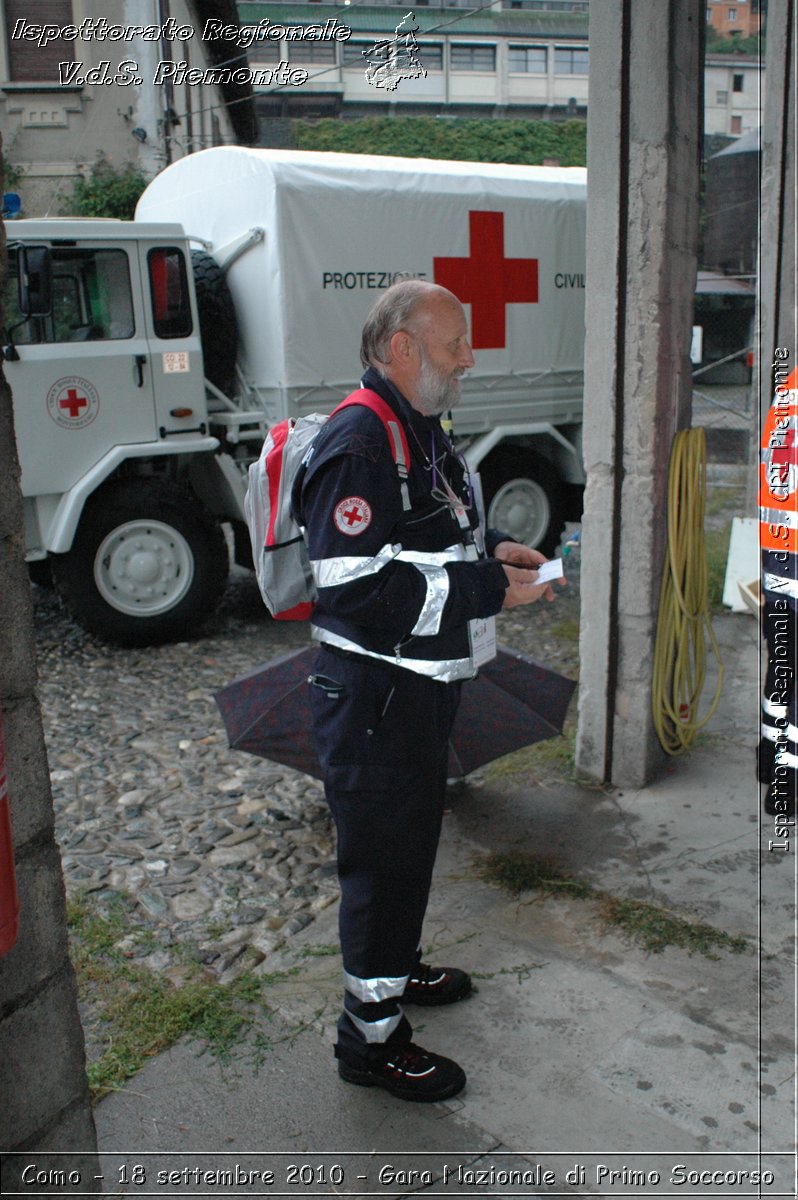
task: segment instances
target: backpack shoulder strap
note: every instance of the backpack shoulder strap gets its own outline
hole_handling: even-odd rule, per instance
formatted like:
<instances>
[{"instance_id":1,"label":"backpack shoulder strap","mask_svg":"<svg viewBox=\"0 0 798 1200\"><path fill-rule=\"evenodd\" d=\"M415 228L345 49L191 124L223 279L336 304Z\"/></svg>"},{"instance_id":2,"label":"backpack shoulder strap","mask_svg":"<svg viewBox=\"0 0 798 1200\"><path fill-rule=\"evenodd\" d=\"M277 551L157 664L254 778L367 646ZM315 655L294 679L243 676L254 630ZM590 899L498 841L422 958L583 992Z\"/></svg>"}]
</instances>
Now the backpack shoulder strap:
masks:
<instances>
[{"instance_id":1,"label":"backpack shoulder strap","mask_svg":"<svg viewBox=\"0 0 798 1200\"><path fill-rule=\"evenodd\" d=\"M400 480L400 485L404 510L409 511L411 507L407 482L410 462L409 448L404 428L389 404L373 390L363 388L355 391L337 406L330 415L331 417L345 408L355 405L366 407L375 413L381 420L388 436L392 454Z\"/></svg>"}]
</instances>

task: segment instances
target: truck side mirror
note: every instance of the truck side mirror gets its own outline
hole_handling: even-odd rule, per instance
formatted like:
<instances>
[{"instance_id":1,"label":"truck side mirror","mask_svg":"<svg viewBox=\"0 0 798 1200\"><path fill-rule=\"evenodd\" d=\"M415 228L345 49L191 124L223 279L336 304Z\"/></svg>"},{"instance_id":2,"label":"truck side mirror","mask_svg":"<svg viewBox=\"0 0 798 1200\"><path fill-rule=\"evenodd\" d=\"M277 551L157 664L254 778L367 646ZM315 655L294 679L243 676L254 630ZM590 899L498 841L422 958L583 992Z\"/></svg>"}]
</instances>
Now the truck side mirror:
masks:
<instances>
[{"instance_id":1,"label":"truck side mirror","mask_svg":"<svg viewBox=\"0 0 798 1200\"><path fill-rule=\"evenodd\" d=\"M17 250L19 308L24 318L49 315L52 310L53 297L52 288L52 259L49 247L18 245Z\"/></svg>"}]
</instances>

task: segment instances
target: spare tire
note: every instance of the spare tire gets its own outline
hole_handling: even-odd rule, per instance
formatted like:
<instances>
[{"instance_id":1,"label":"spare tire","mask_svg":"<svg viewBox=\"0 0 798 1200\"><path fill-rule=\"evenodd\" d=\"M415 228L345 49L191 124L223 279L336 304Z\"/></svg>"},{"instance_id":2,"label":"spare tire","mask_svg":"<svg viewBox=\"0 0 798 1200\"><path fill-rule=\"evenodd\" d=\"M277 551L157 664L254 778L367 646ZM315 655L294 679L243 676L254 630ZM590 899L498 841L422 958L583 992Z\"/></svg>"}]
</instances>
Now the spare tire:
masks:
<instances>
[{"instance_id":1,"label":"spare tire","mask_svg":"<svg viewBox=\"0 0 798 1200\"><path fill-rule=\"evenodd\" d=\"M223 272L213 256L202 250L191 250L191 256L197 302L206 378L228 396L235 390L234 386L238 341L235 307Z\"/></svg>"}]
</instances>

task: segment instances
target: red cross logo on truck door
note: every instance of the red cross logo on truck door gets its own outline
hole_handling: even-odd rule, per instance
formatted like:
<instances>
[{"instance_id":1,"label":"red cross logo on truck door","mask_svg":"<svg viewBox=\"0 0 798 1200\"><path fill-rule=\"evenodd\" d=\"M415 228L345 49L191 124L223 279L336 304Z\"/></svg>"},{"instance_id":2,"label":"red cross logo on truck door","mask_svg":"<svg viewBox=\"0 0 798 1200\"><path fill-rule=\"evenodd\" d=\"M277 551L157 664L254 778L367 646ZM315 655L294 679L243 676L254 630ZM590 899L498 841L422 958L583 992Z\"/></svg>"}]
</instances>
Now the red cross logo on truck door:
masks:
<instances>
[{"instance_id":1,"label":"red cross logo on truck door","mask_svg":"<svg viewBox=\"0 0 798 1200\"><path fill-rule=\"evenodd\" d=\"M88 406L88 397L79 395L74 388L68 388L65 396L58 400L59 409L66 410L71 418L75 418L79 416L82 409Z\"/></svg>"},{"instance_id":2,"label":"red cross logo on truck door","mask_svg":"<svg viewBox=\"0 0 798 1200\"><path fill-rule=\"evenodd\" d=\"M538 303L538 259L504 258L504 213L498 212L470 211L469 216L470 258L433 257L434 282L452 291L462 303L471 305L472 345L474 349L503 349L506 345L506 319L505 306L509 303Z\"/></svg>"},{"instance_id":3,"label":"red cross logo on truck door","mask_svg":"<svg viewBox=\"0 0 798 1200\"><path fill-rule=\"evenodd\" d=\"M91 424L97 416L100 408L100 398L97 390L91 382L81 377L71 376L60 378L54 382L48 392L46 401L49 415L62 429L81 430Z\"/></svg>"}]
</instances>

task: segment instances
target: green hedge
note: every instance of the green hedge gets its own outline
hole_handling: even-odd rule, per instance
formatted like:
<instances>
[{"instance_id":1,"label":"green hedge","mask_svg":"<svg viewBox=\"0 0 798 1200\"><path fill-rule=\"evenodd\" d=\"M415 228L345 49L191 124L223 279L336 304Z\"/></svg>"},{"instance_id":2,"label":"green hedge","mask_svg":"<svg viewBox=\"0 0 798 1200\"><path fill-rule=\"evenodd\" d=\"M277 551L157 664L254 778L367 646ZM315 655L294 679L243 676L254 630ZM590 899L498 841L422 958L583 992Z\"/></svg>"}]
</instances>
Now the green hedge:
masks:
<instances>
[{"instance_id":1,"label":"green hedge","mask_svg":"<svg viewBox=\"0 0 798 1200\"><path fill-rule=\"evenodd\" d=\"M756 34L744 38L739 36L725 36L708 29L705 52L709 54L735 54L756 57L765 55L765 39L763 35Z\"/></svg>"},{"instance_id":2,"label":"green hedge","mask_svg":"<svg viewBox=\"0 0 798 1200\"><path fill-rule=\"evenodd\" d=\"M75 182L71 199L72 214L85 217L118 218L128 220L133 218L137 202L148 182L143 173L129 163L117 168L105 159L100 157L93 165L88 176Z\"/></svg>"},{"instance_id":3,"label":"green hedge","mask_svg":"<svg viewBox=\"0 0 798 1200\"><path fill-rule=\"evenodd\" d=\"M420 117L375 117L356 120L320 119L316 121L298 119L292 122L295 142L299 149L442 159L463 161L538 164L549 158L558 159L562 166L584 166L586 162L586 124L575 119L559 123L516 119L471 119Z\"/></svg>"}]
</instances>

